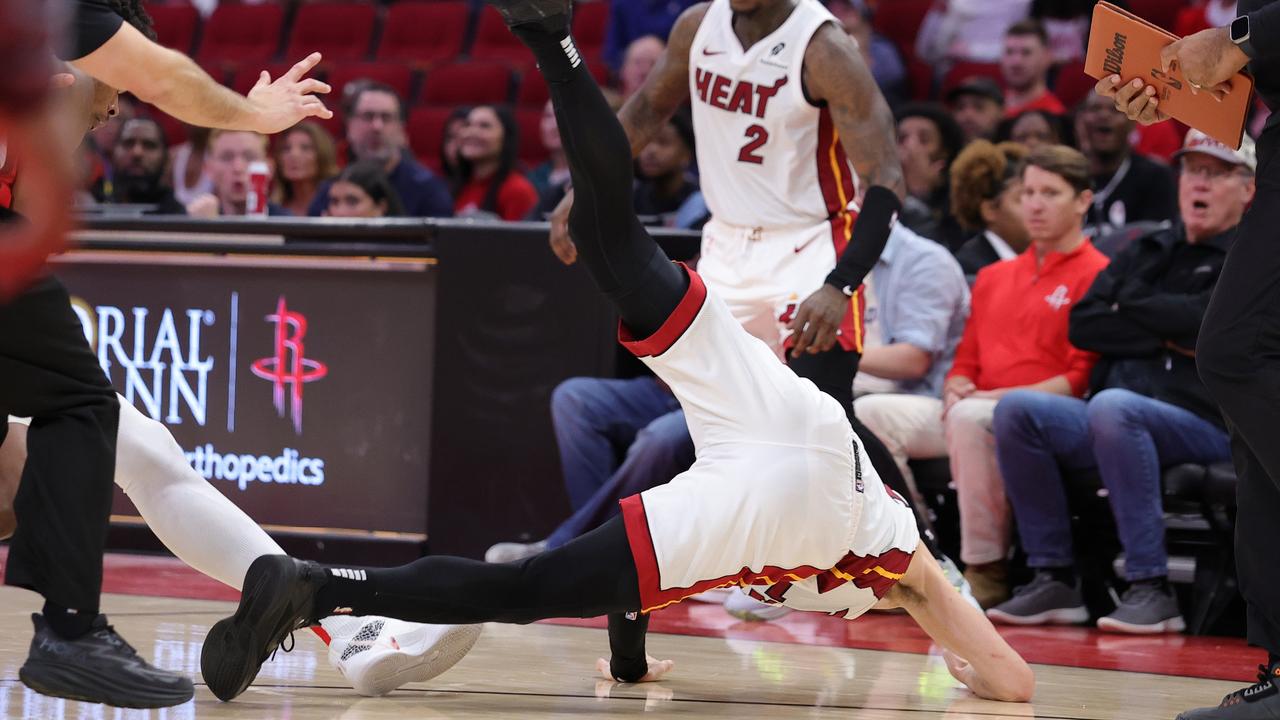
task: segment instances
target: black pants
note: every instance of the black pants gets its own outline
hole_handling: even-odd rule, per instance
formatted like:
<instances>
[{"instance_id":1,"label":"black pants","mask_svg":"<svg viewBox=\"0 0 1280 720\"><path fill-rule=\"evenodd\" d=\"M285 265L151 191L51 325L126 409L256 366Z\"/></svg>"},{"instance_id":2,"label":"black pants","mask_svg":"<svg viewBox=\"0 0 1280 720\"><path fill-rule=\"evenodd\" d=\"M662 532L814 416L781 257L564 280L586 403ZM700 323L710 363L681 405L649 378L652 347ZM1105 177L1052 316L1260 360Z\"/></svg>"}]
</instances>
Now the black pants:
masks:
<instances>
[{"instance_id":1,"label":"black pants","mask_svg":"<svg viewBox=\"0 0 1280 720\"><path fill-rule=\"evenodd\" d=\"M1280 655L1280 228L1280 130L1270 128L1260 140L1256 196L1237 233L1204 320L1197 346L1198 371L1225 415L1231 435L1234 463L1239 478L1236 535L1237 566L1241 590L1248 604L1248 639L1252 643Z\"/></svg>"},{"instance_id":2,"label":"black pants","mask_svg":"<svg viewBox=\"0 0 1280 720\"><path fill-rule=\"evenodd\" d=\"M18 524L6 566L5 583L35 590L56 605L87 612L98 610L102 578L102 558L111 504L119 407L114 391L87 342L81 325L70 306L68 294L59 282L48 278L0 310L0 422L6 414L33 418L27 439L28 457L14 505Z\"/></svg>"}]
</instances>

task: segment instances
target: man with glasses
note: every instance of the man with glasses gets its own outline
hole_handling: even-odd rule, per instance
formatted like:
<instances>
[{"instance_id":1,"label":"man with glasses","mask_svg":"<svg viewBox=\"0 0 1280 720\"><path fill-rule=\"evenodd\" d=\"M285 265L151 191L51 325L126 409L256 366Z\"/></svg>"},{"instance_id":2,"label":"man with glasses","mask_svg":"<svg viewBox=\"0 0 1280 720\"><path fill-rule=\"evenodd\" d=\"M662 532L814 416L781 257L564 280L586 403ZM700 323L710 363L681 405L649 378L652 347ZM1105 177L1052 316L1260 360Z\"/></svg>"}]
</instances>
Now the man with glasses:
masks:
<instances>
[{"instance_id":1,"label":"man with glasses","mask_svg":"<svg viewBox=\"0 0 1280 720\"><path fill-rule=\"evenodd\" d=\"M1070 313L1069 338L1076 347L1101 354L1091 379L1091 400L1021 390L1007 394L995 409L994 428L999 466L1035 579L1017 595L986 613L997 622L1024 625L1085 622L1089 617L1080 590L1063 474L1097 471L1106 487L1125 554L1124 578L1129 584L1116 611L1096 622L1102 631L1143 634L1183 631L1185 625L1169 583L1161 501L1161 468L1172 464L1221 462L1230 459L1230 445L1222 415L1197 374L1194 350L1200 326L1238 224L1254 194L1255 148L1249 137L1237 152L1193 129L1180 152L1179 202L1182 224L1141 237L1121 251Z\"/></svg>"},{"instance_id":2,"label":"man with glasses","mask_svg":"<svg viewBox=\"0 0 1280 720\"><path fill-rule=\"evenodd\" d=\"M440 178L416 161L407 146L404 104L393 88L382 83L366 82L351 96L346 115L346 136L353 159L382 162L388 177L404 205L406 217L452 217L453 203L448 188ZM308 210L310 216L321 216L329 205L329 181L322 185Z\"/></svg>"}]
</instances>

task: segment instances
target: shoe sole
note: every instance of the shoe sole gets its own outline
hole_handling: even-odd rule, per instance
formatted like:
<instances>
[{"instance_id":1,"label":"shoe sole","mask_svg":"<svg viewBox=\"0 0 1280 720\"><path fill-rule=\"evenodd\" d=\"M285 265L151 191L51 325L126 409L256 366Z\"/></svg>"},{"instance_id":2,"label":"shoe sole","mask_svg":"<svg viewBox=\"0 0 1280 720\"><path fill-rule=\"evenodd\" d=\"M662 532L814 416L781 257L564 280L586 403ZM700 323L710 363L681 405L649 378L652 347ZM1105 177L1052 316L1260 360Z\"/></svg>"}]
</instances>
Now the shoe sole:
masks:
<instances>
[{"instance_id":1,"label":"shoe sole","mask_svg":"<svg viewBox=\"0 0 1280 720\"><path fill-rule=\"evenodd\" d=\"M453 628L438 639L426 639L406 643L404 636L397 636L401 651L384 654L361 671L359 675L367 681L353 684L354 689L361 695L369 697L384 696L408 683L429 681L450 669L469 653L482 633L483 625L464 625Z\"/></svg>"},{"instance_id":2,"label":"shoe sole","mask_svg":"<svg viewBox=\"0 0 1280 720\"><path fill-rule=\"evenodd\" d=\"M1185 631L1185 622L1181 616L1177 616L1153 624L1141 625L1128 623L1108 617L1100 618L1097 623L1098 629L1108 632L1124 634L1145 635L1151 635L1169 633L1179 633Z\"/></svg>"},{"instance_id":3,"label":"shoe sole","mask_svg":"<svg viewBox=\"0 0 1280 720\"><path fill-rule=\"evenodd\" d=\"M297 611L307 599L305 592L297 587L298 565L286 556L264 556L254 561L247 572L240 602L234 615L215 623L206 637L201 653L201 672L211 692L222 701L229 701L247 689L270 654L295 627L291 624L297 616Z\"/></svg>"},{"instance_id":4,"label":"shoe sole","mask_svg":"<svg viewBox=\"0 0 1280 720\"><path fill-rule=\"evenodd\" d=\"M488 4L494 6L500 13L509 26L536 22L559 15L568 15L571 11L571 3L567 3L563 0L525 0L521 2L517 0L488 0Z\"/></svg>"},{"instance_id":5,"label":"shoe sole","mask_svg":"<svg viewBox=\"0 0 1280 720\"><path fill-rule=\"evenodd\" d=\"M112 688L100 695L67 690L68 686L80 685L84 686L101 685L105 681L98 675L82 670L78 667L29 660L19 669L19 678L25 686L43 695L90 703L95 703L124 708L147 709L170 707L183 704L191 700L194 695L194 686L179 693L164 694L160 693L149 694L141 689L125 690L121 688Z\"/></svg>"},{"instance_id":6,"label":"shoe sole","mask_svg":"<svg viewBox=\"0 0 1280 720\"><path fill-rule=\"evenodd\" d=\"M1061 608L1042 612L1034 615L1024 616L1015 615L992 608L986 611L987 617L995 622L1013 625L1044 625L1048 624L1065 625L1080 624L1086 622L1089 618L1087 609L1083 607L1075 608Z\"/></svg>"}]
</instances>

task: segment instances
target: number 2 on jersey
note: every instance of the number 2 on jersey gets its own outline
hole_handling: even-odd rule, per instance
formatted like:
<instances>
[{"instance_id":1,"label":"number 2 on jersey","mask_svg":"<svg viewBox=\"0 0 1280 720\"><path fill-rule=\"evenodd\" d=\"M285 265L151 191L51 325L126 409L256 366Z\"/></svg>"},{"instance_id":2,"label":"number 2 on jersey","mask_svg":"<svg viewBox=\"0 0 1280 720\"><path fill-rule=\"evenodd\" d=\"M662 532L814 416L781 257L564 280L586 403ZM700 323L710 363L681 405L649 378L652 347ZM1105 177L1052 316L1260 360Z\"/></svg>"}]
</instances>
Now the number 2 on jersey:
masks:
<instances>
[{"instance_id":1,"label":"number 2 on jersey","mask_svg":"<svg viewBox=\"0 0 1280 720\"><path fill-rule=\"evenodd\" d=\"M748 142L741 149L738 157L738 161L756 164L762 164L765 158L756 152L768 142L769 134L766 128L757 124L747 128L745 132Z\"/></svg>"}]
</instances>

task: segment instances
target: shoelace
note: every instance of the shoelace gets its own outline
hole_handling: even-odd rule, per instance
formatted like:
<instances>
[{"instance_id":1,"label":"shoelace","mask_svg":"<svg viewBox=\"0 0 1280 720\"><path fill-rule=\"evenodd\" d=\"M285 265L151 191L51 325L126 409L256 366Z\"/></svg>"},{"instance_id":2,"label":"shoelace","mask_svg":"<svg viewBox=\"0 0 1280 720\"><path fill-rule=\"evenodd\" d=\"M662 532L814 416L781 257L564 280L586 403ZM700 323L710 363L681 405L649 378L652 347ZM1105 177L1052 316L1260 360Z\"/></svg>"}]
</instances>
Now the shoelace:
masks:
<instances>
[{"instance_id":1,"label":"shoelace","mask_svg":"<svg viewBox=\"0 0 1280 720\"><path fill-rule=\"evenodd\" d=\"M1054 581L1051 575L1047 573L1036 573L1031 582L1013 590L1013 596L1020 596L1032 592L1049 583Z\"/></svg>"},{"instance_id":2,"label":"shoelace","mask_svg":"<svg viewBox=\"0 0 1280 720\"><path fill-rule=\"evenodd\" d=\"M1164 594L1158 586L1146 583L1134 583L1126 590L1121 599L1121 603L1136 603L1147 596Z\"/></svg>"},{"instance_id":3,"label":"shoelace","mask_svg":"<svg viewBox=\"0 0 1280 720\"><path fill-rule=\"evenodd\" d=\"M1224 697L1220 707L1227 707L1242 702L1247 695L1252 695L1260 690L1266 685L1274 683L1280 676L1280 667L1273 673L1271 667L1264 665L1258 665L1258 680L1253 685L1231 693Z\"/></svg>"},{"instance_id":4,"label":"shoelace","mask_svg":"<svg viewBox=\"0 0 1280 720\"><path fill-rule=\"evenodd\" d=\"M270 661L274 661L277 651L282 651L287 654L293 650L295 646L295 642L294 631L290 631L287 639L289 643L289 648L284 648L284 639L280 642L276 649L271 652Z\"/></svg>"},{"instance_id":5,"label":"shoelace","mask_svg":"<svg viewBox=\"0 0 1280 720\"><path fill-rule=\"evenodd\" d=\"M114 630L113 626L108 624L98 631L103 633L105 639L110 643L124 650L128 655L137 657L137 653L136 649Z\"/></svg>"}]
</instances>

